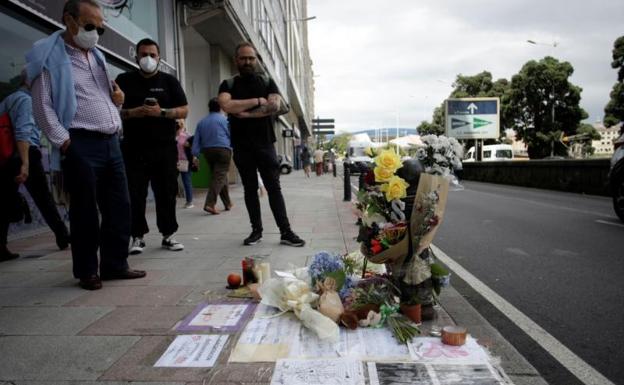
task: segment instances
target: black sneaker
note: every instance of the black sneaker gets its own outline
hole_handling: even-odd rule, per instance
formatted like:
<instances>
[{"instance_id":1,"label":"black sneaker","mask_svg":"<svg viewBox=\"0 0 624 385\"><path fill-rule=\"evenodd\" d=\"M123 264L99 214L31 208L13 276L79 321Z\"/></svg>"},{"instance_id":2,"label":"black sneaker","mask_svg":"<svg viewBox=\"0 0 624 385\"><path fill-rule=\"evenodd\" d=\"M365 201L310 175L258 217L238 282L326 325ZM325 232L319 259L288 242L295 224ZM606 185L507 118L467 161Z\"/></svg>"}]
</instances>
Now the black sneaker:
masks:
<instances>
[{"instance_id":1,"label":"black sneaker","mask_svg":"<svg viewBox=\"0 0 624 385\"><path fill-rule=\"evenodd\" d=\"M253 230L251 234L245 239L244 240L244 245L254 245L261 242L262 236L262 231L254 230Z\"/></svg>"},{"instance_id":2,"label":"black sneaker","mask_svg":"<svg viewBox=\"0 0 624 385\"><path fill-rule=\"evenodd\" d=\"M283 244L295 247L301 247L305 245L305 241L300 238L292 231L284 232L281 236L280 244Z\"/></svg>"}]
</instances>

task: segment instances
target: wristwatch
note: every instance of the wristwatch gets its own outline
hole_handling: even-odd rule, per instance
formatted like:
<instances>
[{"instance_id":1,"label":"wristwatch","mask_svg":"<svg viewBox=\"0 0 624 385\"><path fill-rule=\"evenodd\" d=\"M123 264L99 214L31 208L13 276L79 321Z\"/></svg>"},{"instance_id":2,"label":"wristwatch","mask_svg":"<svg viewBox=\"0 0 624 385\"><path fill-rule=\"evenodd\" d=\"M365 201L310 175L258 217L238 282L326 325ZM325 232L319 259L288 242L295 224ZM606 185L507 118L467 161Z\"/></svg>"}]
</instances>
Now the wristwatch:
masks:
<instances>
[{"instance_id":1,"label":"wristwatch","mask_svg":"<svg viewBox=\"0 0 624 385\"><path fill-rule=\"evenodd\" d=\"M160 115L162 117L166 117L166 115L168 110L164 108L161 108Z\"/></svg>"}]
</instances>

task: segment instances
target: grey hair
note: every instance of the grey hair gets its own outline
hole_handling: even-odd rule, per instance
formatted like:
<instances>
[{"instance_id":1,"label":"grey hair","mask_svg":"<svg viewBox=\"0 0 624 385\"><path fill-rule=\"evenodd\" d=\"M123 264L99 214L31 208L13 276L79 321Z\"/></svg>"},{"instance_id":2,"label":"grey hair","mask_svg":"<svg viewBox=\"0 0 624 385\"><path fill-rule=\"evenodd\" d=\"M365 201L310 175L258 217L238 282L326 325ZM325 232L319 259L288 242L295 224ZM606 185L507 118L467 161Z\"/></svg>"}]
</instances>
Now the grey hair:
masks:
<instances>
[{"instance_id":1,"label":"grey hair","mask_svg":"<svg viewBox=\"0 0 624 385\"><path fill-rule=\"evenodd\" d=\"M64 6L62 16L63 20L63 24L65 24L64 18L65 14L69 14L71 16L75 19L79 17L80 13L80 5L85 4L101 9L100 4L95 0L67 0Z\"/></svg>"}]
</instances>

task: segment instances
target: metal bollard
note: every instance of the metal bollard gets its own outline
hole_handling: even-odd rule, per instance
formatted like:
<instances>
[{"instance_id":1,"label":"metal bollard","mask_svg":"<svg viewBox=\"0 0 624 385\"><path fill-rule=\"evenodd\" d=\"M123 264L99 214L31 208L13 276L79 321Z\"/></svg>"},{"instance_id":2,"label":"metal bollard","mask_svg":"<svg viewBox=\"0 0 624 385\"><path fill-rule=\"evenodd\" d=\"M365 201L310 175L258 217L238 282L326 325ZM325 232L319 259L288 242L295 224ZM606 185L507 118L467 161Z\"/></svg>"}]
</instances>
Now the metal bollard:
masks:
<instances>
[{"instance_id":1,"label":"metal bollard","mask_svg":"<svg viewBox=\"0 0 624 385\"><path fill-rule=\"evenodd\" d=\"M351 201L351 191L350 174L350 170L348 162L345 161L343 164L344 184L344 195L343 200L346 201Z\"/></svg>"}]
</instances>

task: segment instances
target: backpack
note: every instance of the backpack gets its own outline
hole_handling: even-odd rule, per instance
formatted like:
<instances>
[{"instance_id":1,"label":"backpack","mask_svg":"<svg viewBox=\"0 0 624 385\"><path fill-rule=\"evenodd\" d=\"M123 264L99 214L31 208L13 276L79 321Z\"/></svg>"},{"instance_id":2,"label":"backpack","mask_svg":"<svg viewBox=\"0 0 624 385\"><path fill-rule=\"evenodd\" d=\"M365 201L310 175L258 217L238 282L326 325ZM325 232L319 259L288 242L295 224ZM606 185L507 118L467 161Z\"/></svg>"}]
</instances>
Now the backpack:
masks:
<instances>
[{"instance_id":1,"label":"backpack","mask_svg":"<svg viewBox=\"0 0 624 385\"><path fill-rule=\"evenodd\" d=\"M5 165L8 161L15 153L16 148L14 135L13 133L13 129L8 111L0 114L0 166Z\"/></svg>"},{"instance_id":2,"label":"backpack","mask_svg":"<svg viewBox=\"0 0 624 385\"><path fill-rule=\"evenodd\" d=\"M273 115L282 115L288 113L290 110L290 106L280 94L281 100L280 107L278 111ZM270 83L270 77L265 74L259 74L259 75L263 82L265 88L268 88ZM235 78L239 76L237 75L226 80L226 85L230 91L233 87Z\"/></svg>"}]
</instances>

